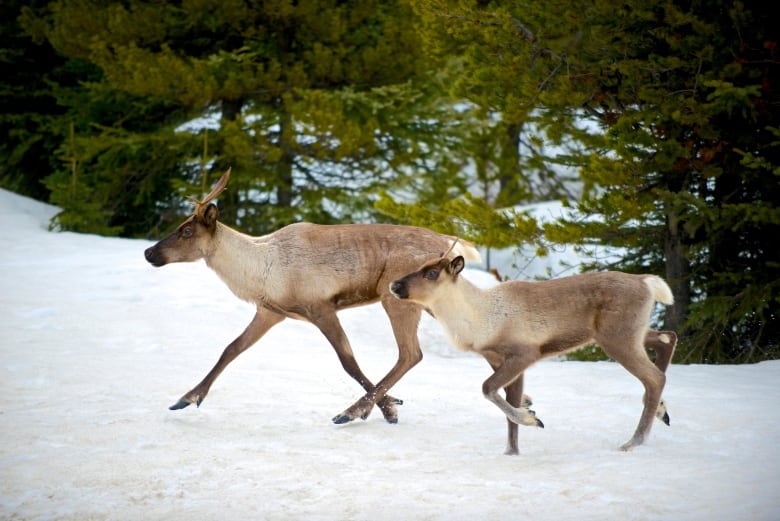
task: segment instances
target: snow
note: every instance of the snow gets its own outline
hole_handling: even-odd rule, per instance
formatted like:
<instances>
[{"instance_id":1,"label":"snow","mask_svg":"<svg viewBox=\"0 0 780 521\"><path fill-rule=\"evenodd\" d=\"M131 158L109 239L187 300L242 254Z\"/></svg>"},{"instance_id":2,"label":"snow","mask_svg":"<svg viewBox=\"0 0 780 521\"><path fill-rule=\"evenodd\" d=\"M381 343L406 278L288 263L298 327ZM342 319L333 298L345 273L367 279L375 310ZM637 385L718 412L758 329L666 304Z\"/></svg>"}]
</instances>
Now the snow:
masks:
<instances>
[{"instance_id":1,"label":"snow","mask_svg":"<svg viewBox=\"0 0 780 521\"><path fill-rule=\"evenodd\" d=\"M282 520L473 520L532 519L536 521L641 520L777 521L780 510L780 384L780 360L741 366L671 365L665 395L672 427L656 422L648 443L627 454L617 448L632 435L641 410L641 385L616 363L544 361L527 370L526 387L545 429L520 428L521 456L504 456L505 422L500 411L481 396L481 383L491 373L482 358L450 349L436 323L427 318L420 327L425 358L391 392L404 400L398 425L388 425L376 409L368 419L337 427L329 420L364 394L341 368L330 346L311 324L283 321L225 370L200 408L166 409L205 375L224 348L249 323L253 308L235 298L203 263L169 265L156 270L145 262L142 251L152 243L46 231L48 220L57 209L0 190L0 507L0 520L202 520L225 519ZM395 362L395 348L386 318L378 306L367 306L341 314L359 362L370 377L378 380ZM471 270L467 275L486 283L486 274Z\"/></svg>"}]
</instances>

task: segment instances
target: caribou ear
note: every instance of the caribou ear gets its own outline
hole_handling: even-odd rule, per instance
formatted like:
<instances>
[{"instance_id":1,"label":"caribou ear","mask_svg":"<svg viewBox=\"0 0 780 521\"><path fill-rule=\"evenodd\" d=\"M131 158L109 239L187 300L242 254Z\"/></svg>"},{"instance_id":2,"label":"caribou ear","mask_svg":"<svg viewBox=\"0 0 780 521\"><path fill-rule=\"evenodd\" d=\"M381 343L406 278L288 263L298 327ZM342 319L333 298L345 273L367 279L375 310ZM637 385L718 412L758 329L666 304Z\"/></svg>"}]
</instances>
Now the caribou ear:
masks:
<instances>
[{"instance_id":1,"label":"caribou ear","mask_svg":"<svg viewBox=\"0 0 780 521\"><path fill-rule=\"evenodd\" d=\"M449 269L450 273L454 276L458 275L463 269L465 265L465 261L463 256L457 256L451 261L449 265Z\"/></svg>"},{"instance_id":2,"label":"caribou ear","mask_svg":"<svg viewBox=\"0 0 780 521\"><path fill-rule=\"evenodd\" d=\"M210 203L207 207L203 213L203 222L205 226L209 229L213 229L216 225L219 213L216 204Z\"/></svg>"}]
</instances>

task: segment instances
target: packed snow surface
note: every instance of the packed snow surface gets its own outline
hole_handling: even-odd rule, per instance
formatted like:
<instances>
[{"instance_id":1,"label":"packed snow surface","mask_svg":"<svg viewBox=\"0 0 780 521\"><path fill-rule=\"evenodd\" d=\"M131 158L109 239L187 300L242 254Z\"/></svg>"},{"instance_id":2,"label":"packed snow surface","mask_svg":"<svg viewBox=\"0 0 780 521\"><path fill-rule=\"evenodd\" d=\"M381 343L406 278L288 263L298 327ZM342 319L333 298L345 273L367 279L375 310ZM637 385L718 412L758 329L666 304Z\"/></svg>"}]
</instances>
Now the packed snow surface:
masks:
<instances>
[{"instance_id":1,"label":"packed snow surface","mask_svg":"<svg viewBox=\"0 0 780 521\"><path fill-rule=\"evenodd\" d=\"M525 385L545 429L520 427L520 456L504 456L505 420L500 411L481 396L481 384L491 370L478 356L454 352L433 320L426 317L419 329L425 357L391 392L404 400L398 425L387 424L376 408L368 420L337 426L329 421L363 395L362 389L345 374L327 341L312 325L289 320L278 325L224 371L201 406L172 412L166 408L202 379L228 343L249 323L254 309L233 296L203 262L152 268L142 255L151 242L46 231L55 208L0 191L0 519L19 520L498 520L571 521L606 520L775 521L780 518L780 360L741 366L671 365L664 395L671 415L671 428L656 421L647 444L627 453L617 449L633 432L641 412L641 385L616 363L543 361L527 370ZM382 307L373 305L340 314L361 367L377 381L395 362L396 348ZM473 268L466 276L489 285L485 274Z\"/></svg>"}]
</instances>

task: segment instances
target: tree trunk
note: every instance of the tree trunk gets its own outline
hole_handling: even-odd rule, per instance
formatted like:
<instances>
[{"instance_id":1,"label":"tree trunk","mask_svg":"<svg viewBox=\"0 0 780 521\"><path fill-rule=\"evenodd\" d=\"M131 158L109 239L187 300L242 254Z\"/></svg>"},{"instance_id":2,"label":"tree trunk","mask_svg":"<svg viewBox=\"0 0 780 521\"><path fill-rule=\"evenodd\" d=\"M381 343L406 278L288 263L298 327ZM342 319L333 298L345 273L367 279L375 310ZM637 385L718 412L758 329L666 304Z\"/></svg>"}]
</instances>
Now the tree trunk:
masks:
<instances>
[{"instance_id":1,"label":"tree trunk","mask_svg":"<svg viewBox=\"0 0 780 521\"><path fill-rule=\"evenodd\" d=\"M243 106L244 101L241 99L231 100L233 99L222 99L222 119L230 121L235 121L240 114Z\"/></svg>"},{"instance_id":2,"label":"tree trunk","mask_svg":"<svg viewBox=\"0 0 780 521\"><path fill-rule=\"evenodd\" d=\"M276 184L277 206L281 208L291 208L293 201L293 165L295 154L292 140L294 139L293 125L292 118L289 113L283 112L281 119L279 137L279 142L278 144L282 151L282 155L276 166L277 177Z\"/></svg>"},{"instance_id":3,"label":"tree trunk","mask_svg":"<svg viewBox=\"0 0 780 521\"><path fill-rule=\"evenodd\" d=\"M524 194L518 185L520 160L519 147L522 124L518 123L506 123L504 126L504 138L501 149L501 156L498 163L499 171L499 180L500 190L495 204L499 207L507 206L512 206L518 203Z\"/></svg>"},{"instance_id":4,"label":"tree trunk","mask_svg":"<svg viewBox=\"0 0 780 521\"><path fill-rule=\"evenodd\" d=\"M674 304L667 309L664 322L664 328L676 331L681 334L686 317L686 311L690 304L691 297L689 281L690 277L690 264L685 254L685 248L682 234L684 233L678 214L667 209L664 251L665 257L665 277L671 288L674 296Z\"/></svg>"},{"instance_id":5,"label":"tree trunk","mask_svg":"<svg viewBox=\"0 0 780 521\"><path fill-rule=\"evenodd\" d=\"M219 207L221 220L225 222L240 226L239 214L238 209L242 206L241 193L242 186L234 171L231 188L221 194ZM240 116L244 103L244 99L221 99L221 120L233 122ZM233 166L231 158L224 157L224 150L217 150L218 158L212 167L213 173L218 176L222 174L229 167Z\"/></svg>"}]
</instances>

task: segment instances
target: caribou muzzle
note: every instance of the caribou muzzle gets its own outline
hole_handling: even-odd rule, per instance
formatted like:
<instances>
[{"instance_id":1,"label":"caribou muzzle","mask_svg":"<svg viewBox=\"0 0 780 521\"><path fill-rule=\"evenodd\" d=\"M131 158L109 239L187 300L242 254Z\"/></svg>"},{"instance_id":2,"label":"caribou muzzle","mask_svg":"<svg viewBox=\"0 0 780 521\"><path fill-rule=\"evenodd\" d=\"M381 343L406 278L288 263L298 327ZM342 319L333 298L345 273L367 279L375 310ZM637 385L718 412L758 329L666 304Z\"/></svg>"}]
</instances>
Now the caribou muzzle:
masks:
<instances>
[{"instance_id":1,"label":"caribou muzzle","mask_svg":"<svg viewBox=\"0 0 780 521\"><path fill-rule=\"evenodd\" d=\"M396 297L400 299L406 299L409 297L408 290L407 286L402 279L394 281L390 285L390 290L392 294Z\"/></svg>"},{"instance_id":2,"label":"caribou muzzle","mask_svg":"<svg viewBox=\"0 0 780 521\"><path fill-rule=\"evenodd\" d=\"M146 249L144 253L145 259L151 264L156 267L160 267L166 264L166 262L160 252L156 245Z\"/></svg>"}]
</instances>

